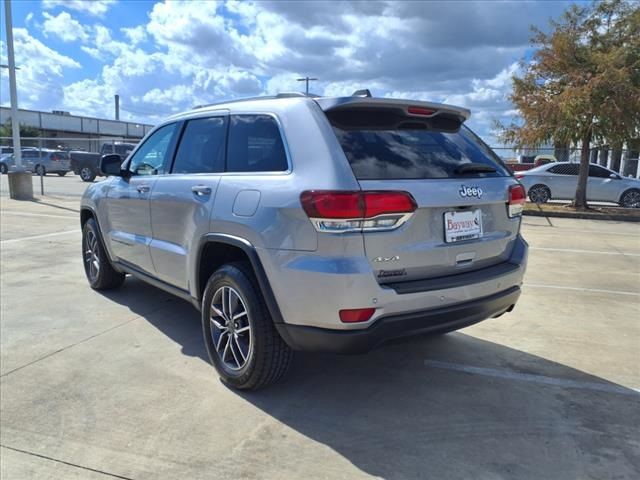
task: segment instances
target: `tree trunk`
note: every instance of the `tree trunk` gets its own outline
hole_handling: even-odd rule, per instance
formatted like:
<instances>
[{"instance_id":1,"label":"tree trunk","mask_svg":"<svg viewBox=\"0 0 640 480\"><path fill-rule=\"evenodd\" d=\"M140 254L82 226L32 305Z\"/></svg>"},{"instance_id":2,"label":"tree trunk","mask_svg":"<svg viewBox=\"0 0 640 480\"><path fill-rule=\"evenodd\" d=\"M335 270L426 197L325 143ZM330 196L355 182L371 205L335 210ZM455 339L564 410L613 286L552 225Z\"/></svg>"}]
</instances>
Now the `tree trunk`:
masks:
<instances>
[{"instance_id":1,"label":"tree trunk","mask_svg":"<svg viewBox=\"0 0 640 480\"><path fill-rule=\"evenodd\" d=\"M576 209L585 210L588 208L586 196L587 192L587 184L590 160L590 152L591 128L582 139L580 164L577 187L573 205Z\"/></svg>"}]
</instances>

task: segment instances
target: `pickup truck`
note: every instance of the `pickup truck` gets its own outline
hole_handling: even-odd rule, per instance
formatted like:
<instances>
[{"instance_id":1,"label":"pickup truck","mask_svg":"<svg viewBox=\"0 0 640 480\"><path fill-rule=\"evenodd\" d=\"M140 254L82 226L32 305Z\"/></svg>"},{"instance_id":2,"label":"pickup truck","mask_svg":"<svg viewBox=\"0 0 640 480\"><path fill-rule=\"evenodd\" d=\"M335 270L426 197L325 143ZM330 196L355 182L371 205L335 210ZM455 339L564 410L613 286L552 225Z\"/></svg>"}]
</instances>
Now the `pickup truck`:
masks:
<instances>
[{"instance_id":1,"label":"pickup truck","mask_svg":"<svg viewBox=\"0 0 640 480\"><path fill-rule=\"evenodd\" d=\"M71 160L71 168L84 182L93 182L98 175L103 175L99 167L101 159L103 155L116 153L121 156L123 160L130 154L137 144L132 143L103 143L100 153L87 152L81 151L70 151L69 153Z\"/></svg>"},{"instance_id":2,"label":"pickup truck","mask_svg":"<svg viewBox=\"0 0 640 480\"><path fill-rule=\"evenodd\" d=\"M509 168L512 172L526 171L545 164L553 162L558 162L554 155L538 155L533 158L531 162L527 162L507 161L506 163Z\"/></svg>"}]
</instances>

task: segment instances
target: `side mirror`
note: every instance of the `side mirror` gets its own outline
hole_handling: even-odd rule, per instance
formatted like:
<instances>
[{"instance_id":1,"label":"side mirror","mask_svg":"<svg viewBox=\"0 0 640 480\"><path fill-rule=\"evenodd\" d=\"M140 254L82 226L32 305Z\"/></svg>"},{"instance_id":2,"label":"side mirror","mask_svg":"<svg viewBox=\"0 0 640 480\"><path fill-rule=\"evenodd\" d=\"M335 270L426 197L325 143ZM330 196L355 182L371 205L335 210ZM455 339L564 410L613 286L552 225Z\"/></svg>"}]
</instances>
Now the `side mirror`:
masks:
<instances>
[{"instance_id":1,"label":"side mirror","mask_svg":"<svg viewBox=\"0 0 640 480\"><path fill-rule=\"evenodd\" d=\"M619 179L620 177L620 176L614 173L611 173L609 177L609 178L614 179Z\"/></svg>"},{"instance_id":2,"label":"side mirror","mask_svg":"<svg viewBox=\"0 0 640 480\"><path fill-rule=\"evenodd\" d=\"M123 176L123 173L121 169L122 160L120 154L107 154L103 155L100 161L100 170L103 175L110 176Z\"/></svg>"}]
</instances>

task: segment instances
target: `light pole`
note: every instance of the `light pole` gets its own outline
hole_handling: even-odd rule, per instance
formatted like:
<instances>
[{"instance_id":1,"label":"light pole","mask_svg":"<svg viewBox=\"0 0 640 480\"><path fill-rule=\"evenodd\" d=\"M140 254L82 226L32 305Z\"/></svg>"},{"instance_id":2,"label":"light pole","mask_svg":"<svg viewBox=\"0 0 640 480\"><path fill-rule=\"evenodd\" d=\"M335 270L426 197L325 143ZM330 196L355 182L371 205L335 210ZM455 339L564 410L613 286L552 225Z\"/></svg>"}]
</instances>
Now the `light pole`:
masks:
<instances>
[{"instance_id":1,"label":"light pole","mask_svg":"<svg viewBox=\"0 0 640 480\"><path fill-rule=\"evenodd\" d=\"M312 81L316 81L319 79L317 78L311 78L307 76L303 78L298 78L297 81L304 81L306 85L306 89L305 90L307 96L309 93L309 82Z\"/></svg>"},{"instance_id":2,"label":"light pole","mask_svg":"<svg viewBox=\"0 0 640 480\"><path fill-rule=\"evenodd\" d=\"M5 0L5 14L7 45L10 92L13 146L16 172L8 173L10 198L15 199L33 199L33 190L31 174L23 170L21 155L20 130L18 114L16 76L12 25L11 4L11 0Z\"/></svg>"}]
</instances>

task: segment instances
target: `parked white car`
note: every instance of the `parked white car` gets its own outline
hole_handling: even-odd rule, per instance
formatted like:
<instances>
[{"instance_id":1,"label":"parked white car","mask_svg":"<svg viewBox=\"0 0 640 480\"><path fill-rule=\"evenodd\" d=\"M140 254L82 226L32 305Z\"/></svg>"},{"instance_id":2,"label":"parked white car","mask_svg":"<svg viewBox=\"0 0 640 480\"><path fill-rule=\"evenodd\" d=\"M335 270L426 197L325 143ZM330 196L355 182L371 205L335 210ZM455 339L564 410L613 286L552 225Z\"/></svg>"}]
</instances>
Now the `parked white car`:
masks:
<instances>
[{"instance_id":1,"label":"parked white car","mask_svg":"<svg viewBox=\"0 0 640 480\"><path fill-rule=\"evenodd\" d=\"M552 199L573 199L576 190L580 163L556 162L540 166L530 170L516 173L516 178L525 186L530 201L537 203L544 203ZM598 165L590 164L587 188L587 201L601 201L618 203L622 207L640 208L640 180L632 178L625 178L613 171Z\"/></svg>"}]
</instances>

